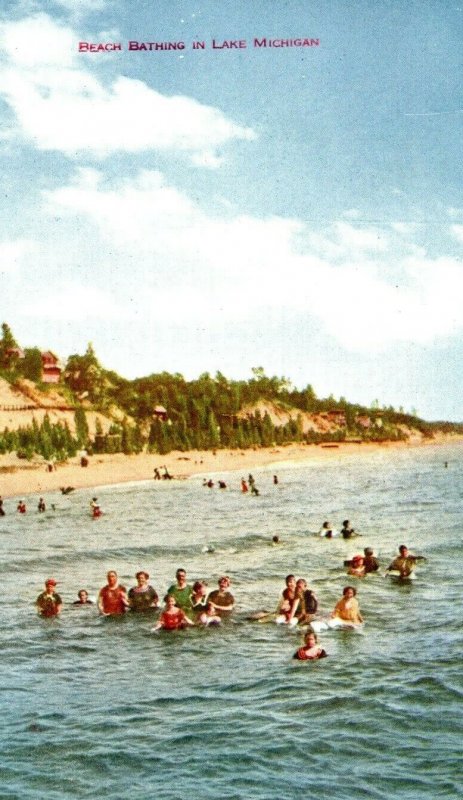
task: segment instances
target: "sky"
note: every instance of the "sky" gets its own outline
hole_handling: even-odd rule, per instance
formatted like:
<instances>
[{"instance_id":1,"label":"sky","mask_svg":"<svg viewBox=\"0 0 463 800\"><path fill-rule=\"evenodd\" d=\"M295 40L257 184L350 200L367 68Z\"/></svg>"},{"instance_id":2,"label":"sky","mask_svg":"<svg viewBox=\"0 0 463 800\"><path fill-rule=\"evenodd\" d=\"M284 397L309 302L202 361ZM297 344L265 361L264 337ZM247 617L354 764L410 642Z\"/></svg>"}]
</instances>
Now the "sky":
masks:
<instances>
[{"instance_id":1,"label":"sky","mask_svg":"<svg viewBox=\"0 0 463 800\"><path fill-rule=\"evenodd\" d=\"M311 383L317 395L414 410L427 419L463 420L463 277L462 120L462 9L457 3L438 0L336 1L165 0L132 2L128 0L4 0L0 14L0 314L22 346L54 350L64 361L71 353L83 353L91 340L101 364L129 379L165 371L191 378L219 371L231 379L249 379L252 368L262 366L268 375L284 376L300 389ZM119 44L121 49L89 52L80 43ZM177 44L177 49L134 49L149 42ZM315 40L311 46L277 46L286 40ZM254 46L264 38L276 46Z\"/></svg>"}]
</instances>

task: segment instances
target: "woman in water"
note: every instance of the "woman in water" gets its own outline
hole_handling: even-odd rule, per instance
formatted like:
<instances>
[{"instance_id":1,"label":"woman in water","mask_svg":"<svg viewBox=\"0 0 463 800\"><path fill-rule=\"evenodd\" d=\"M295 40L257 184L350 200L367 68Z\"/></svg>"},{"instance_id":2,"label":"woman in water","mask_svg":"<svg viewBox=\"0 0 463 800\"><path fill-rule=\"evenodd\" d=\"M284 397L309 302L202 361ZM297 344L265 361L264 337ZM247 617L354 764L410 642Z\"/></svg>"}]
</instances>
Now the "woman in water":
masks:
<instances>
[{"instance_id":1,"label":"woman in water","mask_svg":"<svg viewBox=\"0 0 463 800\"><path fill-rule=\"evenodd\" d=\"M185 612L176 606L175 598L171 595L167 595L164 609L160 616L158 623L152 628L153 633L161 629L168 630L177 630L182 629L189 625L193 626L194 622L186 616Z\"/></svg>"},{"instance_id":2,"label":"woman in water","mask_svg":"<svg viewBox=\"0 0 463 800\"><path fill-rule=\"evenodd\" d=\"M363 623L363 619L361 615L358 602L356 598L357 590L351 586L346 586L343 590L343 597L337 603L331 615L331 626L342 625L355 626Z\"/></svg>"},{"instance_id":3,"label":"woman in water","mask_svg":"<svg viewBox=\"0 0 463 800\"><path fill-rule=\"evenodd\" d=\"M315 660L326 657L327 655L326 651L318 644L316 634L309 630L305 635L304 640L304 645L296 651L293 657L294 659L303 660Z\"/></svg>"}]
</instances>

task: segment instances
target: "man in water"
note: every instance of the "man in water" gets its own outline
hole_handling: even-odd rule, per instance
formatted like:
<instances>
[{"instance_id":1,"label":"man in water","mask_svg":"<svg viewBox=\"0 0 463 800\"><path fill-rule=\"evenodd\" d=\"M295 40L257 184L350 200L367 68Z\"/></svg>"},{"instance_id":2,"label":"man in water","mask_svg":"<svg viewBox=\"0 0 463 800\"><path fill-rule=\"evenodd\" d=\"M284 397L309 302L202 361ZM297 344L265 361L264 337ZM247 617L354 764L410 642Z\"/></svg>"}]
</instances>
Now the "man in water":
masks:
<instances>
[{"instance_id":1,"label":"man in water","mask_svg":"<svg viewBox=\"0 0 463 800\"><path fill-rule=\"evenodd\" d=\"M107 574L107 578L108 582L106 586L101 589L98 596L98 608L103 615L116 615L123 614L129 606L126 590L124 586L119 585L117 572L110 570Z\"/></svg>"},{"instance_id":2,"label":"man in water","mask_svg":"<svg viewBox=\"0 0 463 800\"><path fill-rule=\"evenodd\" d=\"M364 565L365 575L372 572L376 572L379 568L379 563L375 556L374 557L374 552L372 548L366 547L364 550Z\"/></svg>"},{"instance_id":3,"label":"man in water","mask_svg":"<svg viewBox=\"0 0 463 800\"><path fill-rule=\"evenodd\" d=\"M341 534L344 539L349 539L357 535L349 520L344 520L343 522L343 526L341 530Z\"/></svg>"},{"instance_id":4,"label":"man in water","mask_svg":"<svg viewBox=\"0 0 463 800\"><path fill-rule=\"evenodd\" d=\"M182 567L176 570L176 584L171 585L167 591L167 595L174 597L177 607L189 614L192 610L192 605L191 601L192 587L187 583L186 576L186 572Z\"/></svg>"},{"instance_id":5,"label":"man in water","mask_svg":"<svg viewBox=\"0 0 463 800\"><path fill-rule=\"evenodd\" d=\"M386 574L392 571L398 571L402 579L410 576L414 569L417 561L422 559L425 557L412 555L404 544L399 547L399 555L391 563L386 570Z\"/></svg>"},{"instance_id":6,"label":"man in water","mask_svg":"<svg viewBox=\"0 0 463 800\"><path fill-rule=\"evenodd\" d=\"M228 591L231 582L229 576L223 576L219 578L218 585L220 589L210 592L207 599L208 603L212 603L219 616L226 616L232 612L235 604L234 596Z\"/></svg>"},{"instance_id":7,"label":"man in water","mask_svg":"<svg viewBox=\"0 0 463 800\"><path fill-rule=\"evenodd\" d=\"M55 592L56 583L55 579L51 578L45 581L45 590L36 598L36 604L39 614L43 617L51 617L58 616L60 613L63 605L61 597Z\"/></svg>"},{"instance_id":8,"label":"man in water","mask_svg":"<svg viewBox=\"0 0 463 800\"><path fill-rule=\"evenodd\" d=\"M153 587L148 582L150 575L145 571L136 572L137 586L130 589L128 595L131 610L137 612L149 611L158 607L158 595Z\"/></svg>"},{"instance_id":9,"label":"man in water","mask_svg":"<svg viewBox=\"0 0 463 800\"><path fill-rule=\"evenodd\" d=\"M78 593L78 600L74 601L73 605L77 606L84 605L94 605L93 601L89 599L88 593L85 589L81 589Z\"/></svg>"}]
</instances>

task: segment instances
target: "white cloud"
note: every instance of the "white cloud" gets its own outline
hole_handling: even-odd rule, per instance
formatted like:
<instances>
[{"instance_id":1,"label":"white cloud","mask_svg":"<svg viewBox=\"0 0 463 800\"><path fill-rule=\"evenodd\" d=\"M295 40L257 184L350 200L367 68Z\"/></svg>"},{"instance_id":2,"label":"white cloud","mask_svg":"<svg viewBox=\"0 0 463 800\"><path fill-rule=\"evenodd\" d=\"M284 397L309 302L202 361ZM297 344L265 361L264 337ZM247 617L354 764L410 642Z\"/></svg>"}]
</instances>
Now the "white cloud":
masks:
<instances>
[{"instance_id":1,"label":"white cloud","mask_svg":"<svg viewBox=\"0 0 463 800\"><path fill-rule=\"evenodd\" d=\"M33 302L24 302L20 311L24 316L63 322L105 318L106 321L128 319L133 315L129 305L120 303L111 295L109 287L104 291L94 286L85 286L75 283L55 288L52 293L47 286L35 293Z\"/></svg>"},{"instance_id":2,"label":"white cloud","mask_svg":"<svg viewBox=\"0 0 463 800\"><path fill-rule=\"evenodd\" d=\"M242 126L229 119L218 109L185 96L166 96L149 87L142 81L119 76L107 87L90 71L77 68L77 44L80 38L71 28L59 25L42 14L19 22L3 24L0 29L0 42L7 61L0 73L0 93L15 114L20 134L41 150L61 152L69 157L85 154L103 158L117 152L138 153L148 151L181 152L190 157L197 166L218 167L222 161L221 148L234 140L252 140L257 136L251 128Z\"/></svg>"},{"instance_id":3,"label":"white cloud","mask_svg":"<svg viewBox=\"0 0 463 800\"><path fill-rule=\"evenodd\" d=\"M174 308L178 319L188 324L219 318L232 322L239 315L250 319L264 308L317 318L327 331L348 349L364 352L379 351L396 342L430 343L437 337L451 336L461 329L461 306L463 299L463 266L454 258L429 259L421 251L410 257L410 244L405 249L406 255L381 251L385 240L373 260L367 249L376 247L377 231L363 228L333 228L344 247L340 246L333 261L328 254L301 252L300 240L311 241L311 235L302 221L277 217L257 218L226 211L224 216L207 214L188 196L168 184L159 172L143 171L133 180L120 181L118 185L106 184L104 174L86 170L79 173L74 182L46 195L50 211L54 214L76 215L98 227L107 247L111 246L112 270L115 257L123 263L126 254L130 253L132 268L126 295L135 292L141 313L152 311L161 319L168 320ZM357 240L364 247L355 256L352 251Z\"/></svg>"},{"instance_id":4,"label":"white cloud","mask_svg":"<svg viewBox=\"0 0 463 800\"><path fill-rule=\"evenodd\" d=\"M0 274L12 274L19 271L24 260L35 251L35 245L32 241L25 239L19 239L12 241L6 241L0 242Z\"/></svg>"},{"instance_id":5,"label":"white cloud","mask_svg":"<svg viewBox=\"0 0 463 800\"><path fill-rule=\"evenodd\" d=\"M452 235L455 239L461 243L463 243L463 224L456 224L451 226L450 230Z\"/></svg>"}]
</instances>

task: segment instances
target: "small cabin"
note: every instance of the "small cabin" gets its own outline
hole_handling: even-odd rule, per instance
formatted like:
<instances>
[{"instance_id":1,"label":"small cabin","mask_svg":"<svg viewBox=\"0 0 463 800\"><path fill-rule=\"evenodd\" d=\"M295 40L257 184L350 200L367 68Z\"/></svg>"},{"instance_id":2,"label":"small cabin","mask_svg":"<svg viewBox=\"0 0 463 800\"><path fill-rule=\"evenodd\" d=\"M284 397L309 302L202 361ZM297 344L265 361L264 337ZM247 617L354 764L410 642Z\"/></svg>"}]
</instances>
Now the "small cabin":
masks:
<instances>
[{"instance_id":1,"label":"small cabin","mask_svg":"<svg viewBox=\"0 0 463 800\"><path fill-rule=\"evenodd\" d=\"M57 356L51 351L46 351L41 353L42 363L42 381L45 383L59 383L62 371L62 366Z\"/></svg>"},{"instance_id":2,"label":"small cabin","mask_svg":"<svg viewBox=\"0 0 463 800\"><path fill-rule=\"evenodd\" d=\"M168 418L168 414L166 409L161 405L156 405L153 411L153 417L163 422L166 422Z\"/></svg>"}]
</instances>

